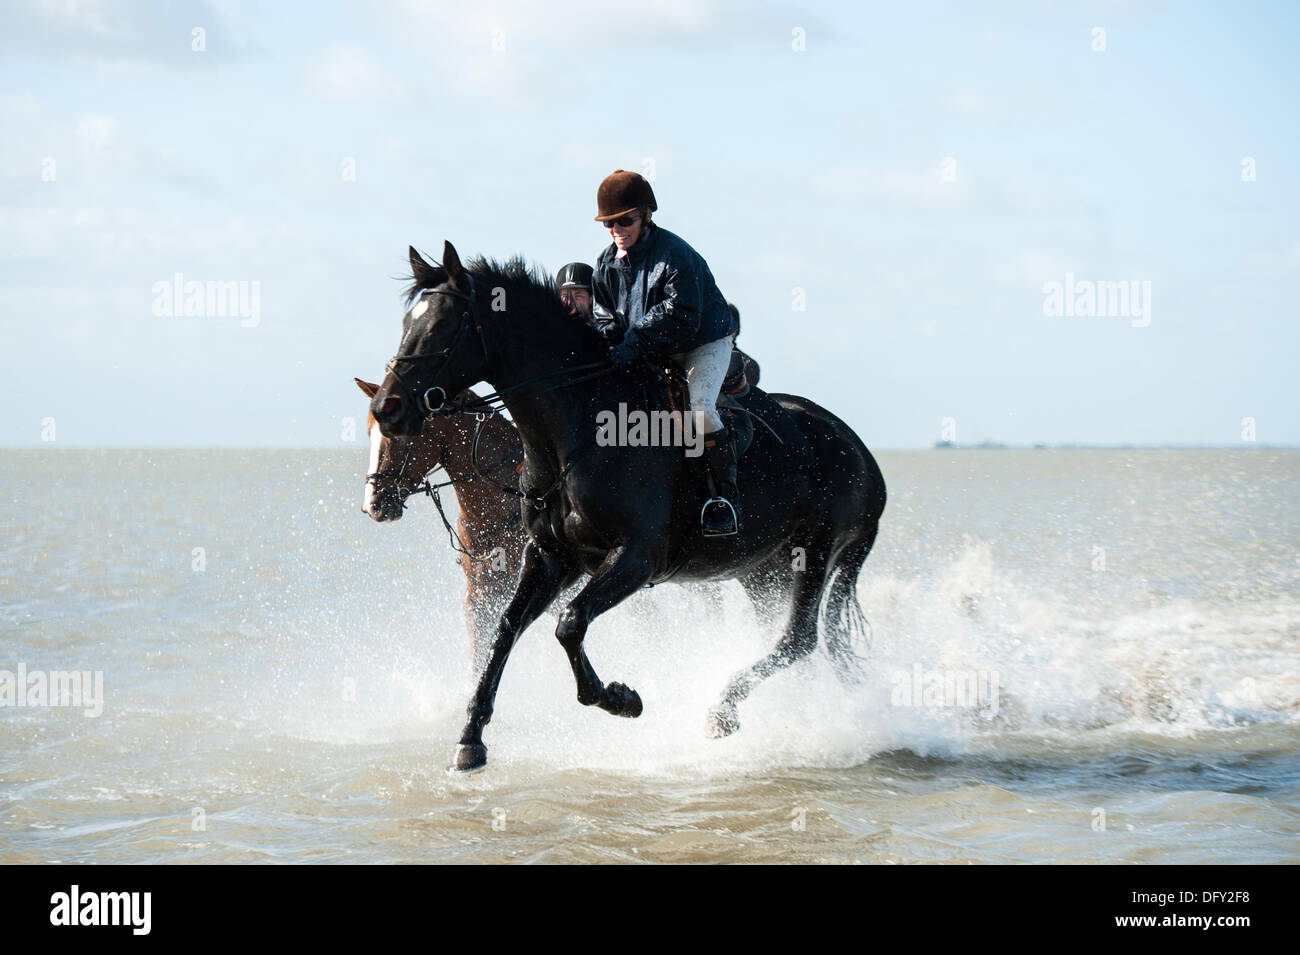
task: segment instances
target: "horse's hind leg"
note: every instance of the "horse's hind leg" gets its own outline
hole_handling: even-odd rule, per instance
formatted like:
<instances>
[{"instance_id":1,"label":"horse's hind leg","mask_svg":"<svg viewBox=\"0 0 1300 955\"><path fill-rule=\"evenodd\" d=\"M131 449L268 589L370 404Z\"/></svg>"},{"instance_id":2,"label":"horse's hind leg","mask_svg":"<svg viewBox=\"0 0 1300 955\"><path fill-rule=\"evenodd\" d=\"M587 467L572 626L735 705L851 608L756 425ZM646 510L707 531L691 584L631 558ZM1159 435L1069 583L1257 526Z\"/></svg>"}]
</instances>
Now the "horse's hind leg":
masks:
<instances>
[{"instance_id":1,"label":"horse's hind leg","mask_svg":"<svg viewBox=\"0 0 1300 955\"><path fill-rule=\"evenodd\" d=\"M860 683L863 673L859 656L854 649L853 642L855 637L867 639L869 625L858 601L857 582L861 569L874 543L878 527L874 523L862 540L847 546L835 563L829 589L824 617L825 643L834 671L842 684L849 686Z\"/></svg>"},{"instance_id":2,"label":"horse's hind leg","mask_svg":"<svg viewBox=\"0 0 1300 955\"><path fill-rule=\"evenodd\" d=\"M806 551L807 565L803 570L795 572L792 590L792 601L785 633L775 649L750 667L733 675L718 705L709 711L706 733L714 739L735 733L740 727L737 707L752 691L756 685L774 673L809 655L816 647L818 632L818 611L827 577L826 548L810 548Z\"/></svg>"},{"instance_id":3,"label":"horse's hind leg","mask_svg":"<svg viewBox=\"0 0 1300 955\"><path fill-rule=\"evenodd\" d=\"M781 556L777 560L754 571L738 580L754 608L757 617L763 622L776 616L788 601L792 584L790 567L785 557Z\"/></svg>"},{"instance_id":4,"label":"horse's hind leg","mask_svg":"<svg viewBox=\"0 0 1300 955\"><path fill-rule=\"evenodd\" d=\"M595 705L615 715L633 717L641 716L642 702L636 691L620 683L602 684L582 647L586 632L592 620L626 598L648 582L652 573L652 565L644 548L621 545L612 550L587 584L562 613L555 634L568 656L576 680L578 701L586 706Z\"/></svg>"}]
</instances>

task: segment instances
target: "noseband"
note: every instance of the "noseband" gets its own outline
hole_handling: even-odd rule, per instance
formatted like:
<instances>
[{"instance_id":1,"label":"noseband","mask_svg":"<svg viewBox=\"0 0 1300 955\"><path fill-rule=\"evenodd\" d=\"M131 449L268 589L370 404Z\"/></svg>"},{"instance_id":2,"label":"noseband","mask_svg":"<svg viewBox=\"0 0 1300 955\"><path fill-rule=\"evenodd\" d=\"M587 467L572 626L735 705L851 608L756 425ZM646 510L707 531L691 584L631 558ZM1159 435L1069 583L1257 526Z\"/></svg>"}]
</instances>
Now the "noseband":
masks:
<instances>
[{"instance_id":1,"label":"noseband","mask_svg":"<svg viewBox=\"0 0 1300 955\"><path fill-rule=\"evenodd\" d=\"M400 507L403 511L408 507L408 498L416 494L423 493L430 497L448 534L450 545L454 551L474 562L488 562L494 558L493 552L475 553L471 551L447 517L439 493L442 488L454 486L472 481L476 478L487 480L486 474L496 471L511 460L508 455L486 472L481 472L477 463L479 428L476 425L472 458L475 473L468 477L452 478L449 473L446 481L435 483L429 477L440 466L445 472L449 456L447 444L440 432L436 433L438 448L438 463L421 477L419 482L408 488L404 482L416 443L424 434L407 439L407 447L400 466L395 471L391 468L374 472L366 476L366 483L379 492L381 479L389 479L392 483L389 490L395 491ZM482 417L477 424L482 424Z\"/></svg>"},{"instance_id":2,"label":"noseband","mask_svg":"<svg viewBox=\"0 0 1300 955\"><path fill-rule=\"evenodd\" d=\"M414 494L427 490L429 483L427 473L418 476L408 475L407 470L411 462L416 443L423 435L423 430L421 435L405 438L406 447L400 464L397 469L389 468L379 470L367 475L365 483L372 486L377 495L384 493L385 489L380 487L380 480L391 481L387 493L395 496L403 510L408 506L406 500ZM446 447L441 435L437 435L440 462L446 459ZM414 481L408 488L406 480Z\"/></svg>"}]
</instances>

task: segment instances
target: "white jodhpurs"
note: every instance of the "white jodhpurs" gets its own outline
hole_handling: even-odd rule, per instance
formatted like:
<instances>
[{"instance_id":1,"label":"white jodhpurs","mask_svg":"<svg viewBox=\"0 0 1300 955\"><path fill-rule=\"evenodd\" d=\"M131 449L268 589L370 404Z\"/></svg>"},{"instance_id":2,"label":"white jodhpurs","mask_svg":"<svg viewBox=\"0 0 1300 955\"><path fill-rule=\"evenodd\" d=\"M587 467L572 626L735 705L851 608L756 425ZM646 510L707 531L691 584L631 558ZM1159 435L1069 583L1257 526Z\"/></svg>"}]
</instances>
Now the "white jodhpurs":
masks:
<instances>
[{"instance_id":1,"label":"white jodhpurs","mask_svg":"<svg viewBox=\"0 0 1300 955\"><path fill-rule=\"evenodd\" d=\"M706 434L721 430L724 426L716 408L717 398L729 367L733 342L732 336L728 336L700 346L689 351L670 355L670 359L685 372L688 387L690 407L696 432Z\"/></svg>"}]
</instances>

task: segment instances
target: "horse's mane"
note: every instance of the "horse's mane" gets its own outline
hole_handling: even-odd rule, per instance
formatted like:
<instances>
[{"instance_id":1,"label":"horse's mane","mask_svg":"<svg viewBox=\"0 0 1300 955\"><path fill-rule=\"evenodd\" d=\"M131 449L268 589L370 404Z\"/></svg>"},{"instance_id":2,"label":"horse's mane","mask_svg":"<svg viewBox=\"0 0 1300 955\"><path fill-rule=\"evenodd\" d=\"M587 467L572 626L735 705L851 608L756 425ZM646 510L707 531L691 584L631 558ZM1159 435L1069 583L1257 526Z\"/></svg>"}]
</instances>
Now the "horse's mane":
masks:
<instances>
[{"instance_id":1,"label":"horse's mane","mask_svg":"<svg viewBox=\"0 0 1300 955\"><path fill-rule=\"evenodd\" d=\"M467 273L493 287L504 288L508 302L519 302L531 310L546 311L566 320L572 320L552 277L520 256L514 256L503 262L486 257L478 256L468 260L463 267ZM410 284L403 290L408 308L421 291L435 287L446 280L446 272L436 263L428 271L421 269L410 277Z\"/></svg>"}]
</instances>

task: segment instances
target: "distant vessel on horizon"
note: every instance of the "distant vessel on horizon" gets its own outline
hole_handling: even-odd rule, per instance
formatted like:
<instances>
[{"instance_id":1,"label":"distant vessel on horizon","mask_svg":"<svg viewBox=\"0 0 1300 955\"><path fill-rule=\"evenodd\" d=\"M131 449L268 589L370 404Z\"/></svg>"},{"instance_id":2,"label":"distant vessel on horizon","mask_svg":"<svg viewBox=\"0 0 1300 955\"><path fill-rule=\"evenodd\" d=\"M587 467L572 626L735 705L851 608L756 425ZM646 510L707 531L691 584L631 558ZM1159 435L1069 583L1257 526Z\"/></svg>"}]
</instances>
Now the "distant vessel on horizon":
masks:
<instances>
[{"instance_id":1,"label":"distant vessel on horizon","mask_svg":"<svg viewBox=\"0 0 1300 955\"><path fill-rule=\"evenodd\" d=\"M1057 444L1038 442L1031 444L1010 444L994 441L985 441L969 444L946 441L935 441L932 450L1162 450L1215 451L1300 450L1300 446L1267 444L1251 442L1217 445L1141 444L1091 444L1070 442Z\"/></svg>"}]
</instances>

